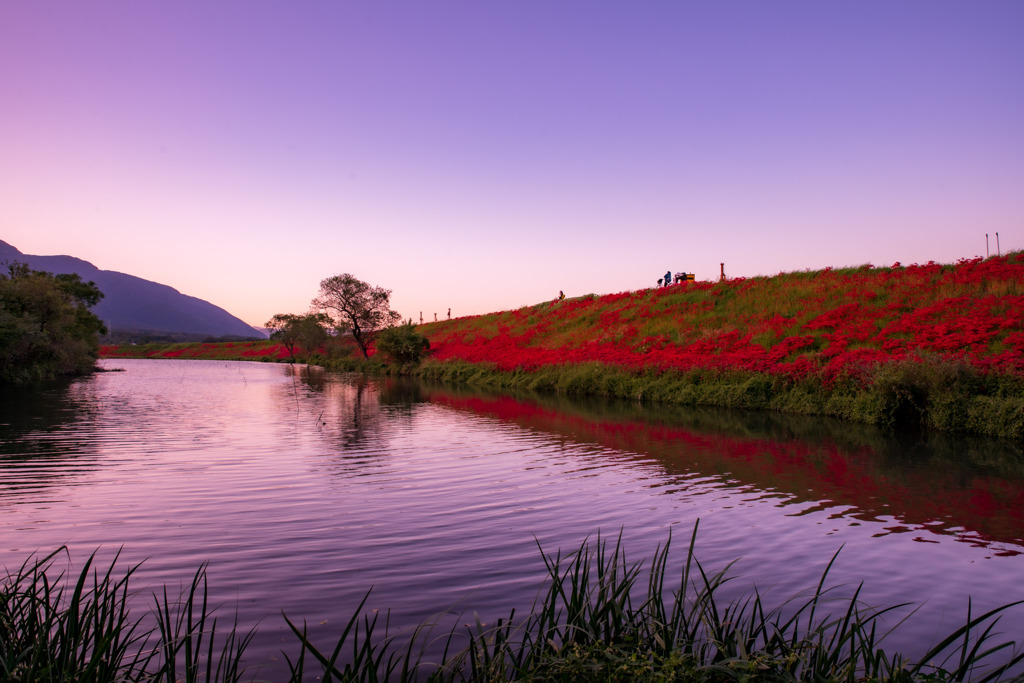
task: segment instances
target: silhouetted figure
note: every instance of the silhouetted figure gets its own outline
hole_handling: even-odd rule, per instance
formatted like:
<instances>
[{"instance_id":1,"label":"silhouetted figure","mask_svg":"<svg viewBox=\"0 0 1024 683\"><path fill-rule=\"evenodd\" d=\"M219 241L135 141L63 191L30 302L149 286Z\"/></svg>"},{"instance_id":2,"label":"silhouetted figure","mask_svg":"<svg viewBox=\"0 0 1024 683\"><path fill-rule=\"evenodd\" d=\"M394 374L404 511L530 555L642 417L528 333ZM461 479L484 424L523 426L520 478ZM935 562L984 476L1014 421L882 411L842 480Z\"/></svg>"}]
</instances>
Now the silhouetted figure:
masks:
<instances>
[{"instance_id":1,"label":"silhouetted figure","mask_svg":"<svg viewBox=\"0 0 1024 683\"><path fill-rule=\"evenodd\" d=\"M664 284L665 286L669 286L672 282L672 276L671 271L667 271L664 277Z\"/></svg>"},{"instance_id":2,"label":"silhouetted figure","mask_svg":"<svg viewBox=\"0 0 1024 683\"><path fill-rule=\"evenodd\" d=\"M663 278L659 278L657 281L657 285L659 288L663 286Z\"/></svg>"},{"instance_id":3,"label":"silhouetted figure","mask_svg":"<svg viewBox=\"0 0 1024 683\"><path fill-rule=\"evenodd\" d=\"M558 300L561 301L565 299L564 291L560 290Z\"/></svg>"},{"instance_id":4,"label":"silhouetted figure","mask_svg":"<svg viewBox=\"0 0 1024 683\"><path fill-rule=\"evenodd\" d=\"M451 317L451 309L449 306L447 313L447 317L450 321Z\"/></svg>"}]
</instances>

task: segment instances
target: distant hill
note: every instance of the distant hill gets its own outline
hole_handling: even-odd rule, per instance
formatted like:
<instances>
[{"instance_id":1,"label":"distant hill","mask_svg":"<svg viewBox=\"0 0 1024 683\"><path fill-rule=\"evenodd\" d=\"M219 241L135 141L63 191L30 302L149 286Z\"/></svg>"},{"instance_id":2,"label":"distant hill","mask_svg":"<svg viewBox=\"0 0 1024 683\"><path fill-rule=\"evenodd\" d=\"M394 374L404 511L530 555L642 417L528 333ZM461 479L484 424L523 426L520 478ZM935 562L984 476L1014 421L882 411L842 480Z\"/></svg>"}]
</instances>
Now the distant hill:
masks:
<instances>
[{"instance_id":1,"label":"distant hill","mask_svg":"<svg viewBox=\"0 0 1024 683\"><path fill-rule=\"evenodd\" d=\"M93 310L110 329L114 338L133 337L187 341L207 337L230 338L265 338L265 334L224 310L204 300L182 294L174 288L124 273L99 269L89 262L67 255L42 256L24 254L8 243L0 241L0 265L6 271L6 264L16 261L27 264L32 269L58 274L76 273L85 281L94 281L105 297Z\"/></svg>"}]
</instances>

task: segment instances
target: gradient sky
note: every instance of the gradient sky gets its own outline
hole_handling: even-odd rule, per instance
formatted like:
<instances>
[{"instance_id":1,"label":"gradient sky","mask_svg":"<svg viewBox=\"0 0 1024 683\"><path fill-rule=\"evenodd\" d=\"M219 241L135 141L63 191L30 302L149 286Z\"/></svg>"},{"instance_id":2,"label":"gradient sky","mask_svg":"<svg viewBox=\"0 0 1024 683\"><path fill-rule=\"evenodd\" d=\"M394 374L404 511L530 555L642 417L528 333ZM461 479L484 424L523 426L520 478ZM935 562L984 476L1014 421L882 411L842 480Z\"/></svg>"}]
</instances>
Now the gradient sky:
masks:
<instances>
[{"instance_id":1,"label":"gradient sky","mask_svg":"<svg viewBox=\"0 0 1024 683\"><path fill-rule=\"evenodd\" d=\"M557 297L652 287L665 270L695 272L698 279L717 279L722 261L730 277L835 266L958 260L992 251L1024 248L1024 2L1017 0L716 1L436 0L427 1L267 0L1 0L0 5L0 238L28 254L73 254L98 266L154 280L214 303L257 326L277 312L304 313L324 277L344 272L393 290L392 304L405 318L459 316L514 308Z\"/></svg>"}]
</instances>

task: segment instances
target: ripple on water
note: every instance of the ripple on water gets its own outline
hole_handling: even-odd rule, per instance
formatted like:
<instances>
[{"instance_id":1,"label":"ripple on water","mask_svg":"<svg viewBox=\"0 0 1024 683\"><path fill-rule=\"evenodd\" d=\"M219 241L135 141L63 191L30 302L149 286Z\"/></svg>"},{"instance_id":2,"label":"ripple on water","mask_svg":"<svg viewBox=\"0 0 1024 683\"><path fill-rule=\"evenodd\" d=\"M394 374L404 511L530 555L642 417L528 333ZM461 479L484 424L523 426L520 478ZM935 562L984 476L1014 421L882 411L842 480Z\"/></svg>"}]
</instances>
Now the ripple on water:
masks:
<instances>
[{"instance_id":1,"label":"ripple on water","mask_svg":"<svg viewBox=\"0 0 1024 683\"><path fill-rule=\"evenodd\" d=\"M319 637L327 637L372 586L371 606L393 609L393 624L411 625L445 610L478 612L485 621L531 605L545 573L537 545L548 551L575 549L586 538L622 536L630 558L645 558L673 532L677 560L699 518L698 556L710 571L733 562L742 579L729 586L739 596L752 581L785 598L814 586L833 554L842 549L830 576L839 585L863 584L869 604L925 604L903 645L924 642L940 619L963 614L968 592L982 605L1020 598L1021 557L1002 557L999 552L1019 550L1020 529L1010 529L1000 541L955 507L923 520L884 489L901 471L874 473L860 451L852 464L876 490L869 494L833 486L825 464L837 457L835 447L810 441L780 455L783 444L634 417L634 405L620 416L606 408L594 418L572 405L561 429L558 410L546 406L538 420L531 405L502 403L490 411L486 395L467 403L457 391L407 399L386 384L327 375L309 379L282 365L173 361L107 361L125 372L96 374L46 398L50 423L6 409L0 440L0 553L9 567L31 552L67 544L77 559L100 547L105 558L122 549L125 562L145 561L138 578L149 586L186 581L205 562L216 602L238 607L243 625L261 624L255 652L274 652L287 640L281 613L308 621ZM1016 616L1006 624L1023 627Z\"/></svg>"}]
</instances>

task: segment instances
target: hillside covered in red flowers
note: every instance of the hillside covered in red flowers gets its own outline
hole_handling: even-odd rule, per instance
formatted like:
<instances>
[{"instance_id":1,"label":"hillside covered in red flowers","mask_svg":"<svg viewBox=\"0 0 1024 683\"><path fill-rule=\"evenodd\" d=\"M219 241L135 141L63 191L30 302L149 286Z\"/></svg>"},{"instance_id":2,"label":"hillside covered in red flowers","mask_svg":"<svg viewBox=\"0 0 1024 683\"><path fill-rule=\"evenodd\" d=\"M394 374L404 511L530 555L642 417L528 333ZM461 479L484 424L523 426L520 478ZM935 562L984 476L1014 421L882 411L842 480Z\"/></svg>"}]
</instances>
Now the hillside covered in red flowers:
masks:
<instances>
[{"instance_id":1,"label":"hillside covered in red flowers","mask_svg":"<svg viewBox=\"0 0 1024 683\"><path fill-rule=\"evenodd\" d=\"M958 359L986 372L1024 373L1024 251L997 257L961 261L954 265L928 264L879 268L869 266L801 272L719 282L687 282L666 287L556 301L507 312L432 323L419 328L429 337L434 360L459 359L477 363L491 363L500 370L532 369L551 364L598 362L627 368L688 370L696 368L740 369L799 378L815 374L828 381L878 363L908 359Z\"/></svg>"},{"instance_id":2,"label":"hillside covered in red flowers","mask_svg":"<svg viewBox=\"0 0 1024 683\"><path fill-rule=\"evenodd\" d=\"M937 263L829 269L714 282L685 282L664 287L546 302L516 310L426 324L418 329L430 339L431 355L425 374L443 379L466 379L480 374L466 365L491 371L490 384L656 400L829 415L871 423L919 422L941 429L1024 437L1024 251L1000 256L962 260L954 265Z\"/></svg>"}]
</instances>

